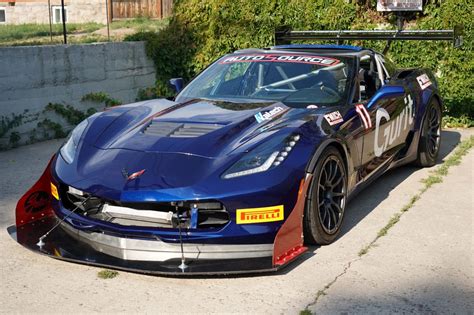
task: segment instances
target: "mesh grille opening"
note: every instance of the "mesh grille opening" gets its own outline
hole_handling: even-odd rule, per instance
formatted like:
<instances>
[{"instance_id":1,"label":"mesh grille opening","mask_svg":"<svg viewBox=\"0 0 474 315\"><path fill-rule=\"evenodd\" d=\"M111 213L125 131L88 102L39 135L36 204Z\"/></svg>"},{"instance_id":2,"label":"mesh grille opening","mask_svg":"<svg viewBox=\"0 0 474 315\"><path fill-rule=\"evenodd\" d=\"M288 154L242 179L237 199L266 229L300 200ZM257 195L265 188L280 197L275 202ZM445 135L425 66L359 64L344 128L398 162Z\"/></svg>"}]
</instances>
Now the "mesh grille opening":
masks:
<instances>
[{"instance_id":1,"label":"mesh grille opening","mask_svg":"<svg viewBox=\"0 0 474 315\"><path fill-rule=\"evenodd\" d=\"M230 216L223 204L215 200L203 201L181 201L173 203L171 202L140 202L126 203L110 200L106 200L84 193L80 195L70 192L67 185L61 185L59 190L61 202L64 208L71 211L78 206L76 213L87 217L124 226L167 228L174 229L181 225L181 228L190 229L216 229L221 228L227 224L230 220ZM182 220L178 220L176 214L176 205ZM197 209L193 214L193 208Z\"/></svg>"}]
</instances>

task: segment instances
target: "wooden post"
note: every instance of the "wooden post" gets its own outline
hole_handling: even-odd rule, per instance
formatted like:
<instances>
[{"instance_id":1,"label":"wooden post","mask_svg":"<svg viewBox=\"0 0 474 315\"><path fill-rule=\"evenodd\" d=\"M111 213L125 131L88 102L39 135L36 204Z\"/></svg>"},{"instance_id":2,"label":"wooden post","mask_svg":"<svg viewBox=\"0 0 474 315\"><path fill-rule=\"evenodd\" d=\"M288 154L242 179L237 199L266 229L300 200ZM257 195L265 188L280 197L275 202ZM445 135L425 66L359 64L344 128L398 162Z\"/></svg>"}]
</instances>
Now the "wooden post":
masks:
<instances>
[{"instance_id":1,"label":"wooden post","mask_svg":"<svg viewBox=\"0 0 474 315\"><path fill-rule=\"evenodd\" d=\"M163 19L163 0L160 0L160 19Z\"/></svg>"},{"instance_id":2,"label":"wooden post","mask_svg":"<svg viewBox=\"0 0 474 315\"><path fill-rule=\"evenodd\" d=\"M107 7L108 13L108 18L110 23L112 22L114 17L113 16L113 0L108 0L108 9Z\"/></svg>"},{"instance_id":3,"label":"wooden post","mask_svg":"<svg viewBox=\"0 0 474 315\"><path fill-rule=\"evenodd\" d=\"M62 18L63 30L63 34L64 44L67 45L67 31L66 31L65 10L64 0L61 0Z\"/></svg>"},{"instance_id":4,"label":"wooden post","mask_svg":"<svg viewBox=\"0 0 474 315\"><path fill-rule=\"evenodd\" d=\"M107 31L108 41L110 41L110 23L109 6L109 0L106 0L106 11L107 27Z\"/></svg>"},{"instance_id":5,"label":"wooden post","mask_svg":"<svg viewBox=\"0 0 474 315\"><path fill-rule=\"evenodd\" d=\"M52 22L51 9L51 5L50 0L48 0L48 5L49 21L50 37L50 41L53 42L52 27Z\"/></svg>"}]
</instances>

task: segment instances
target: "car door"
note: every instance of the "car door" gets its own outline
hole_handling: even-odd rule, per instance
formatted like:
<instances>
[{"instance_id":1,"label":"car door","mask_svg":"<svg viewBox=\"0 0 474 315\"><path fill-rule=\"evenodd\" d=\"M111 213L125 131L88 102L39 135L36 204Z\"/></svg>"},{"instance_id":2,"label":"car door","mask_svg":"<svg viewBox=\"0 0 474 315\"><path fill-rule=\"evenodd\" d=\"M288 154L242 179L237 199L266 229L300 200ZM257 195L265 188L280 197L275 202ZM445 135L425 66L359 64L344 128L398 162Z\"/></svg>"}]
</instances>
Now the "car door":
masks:
<instances>
[{"instance_id":1,"label":"car door","mask_svg":"<svg viewBox=\"0 0 474 315\"><path fill-rule=\"evenodd\" d=\"M384 166L389 164L394 158L397 153L403 148L409 132L414 122L413 100L406 87L398 85L392 85L390 79L389 75L384 66L382 56L375 54L370 58L374 65L374 71L370 74L375 76L374 81L378 82L378 86L375 87L375 92L369 99L363 100L355 105L356 111L360 118L365 129L361 159L361 166L359 170L360 179L366 179L375 173Z\"/></svg>"}]
</instances>

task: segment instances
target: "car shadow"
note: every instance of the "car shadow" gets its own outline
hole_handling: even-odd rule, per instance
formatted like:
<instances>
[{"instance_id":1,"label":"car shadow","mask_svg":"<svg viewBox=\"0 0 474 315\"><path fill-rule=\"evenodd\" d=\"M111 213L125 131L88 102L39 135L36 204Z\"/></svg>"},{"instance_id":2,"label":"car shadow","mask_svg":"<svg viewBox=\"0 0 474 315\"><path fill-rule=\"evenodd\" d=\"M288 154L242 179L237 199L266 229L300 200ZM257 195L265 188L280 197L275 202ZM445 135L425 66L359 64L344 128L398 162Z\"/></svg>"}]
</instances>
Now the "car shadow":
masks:
<instances>
[{"instance_id":1,"label":"car shadow","mask_svg":"<svg viewBox=\"0 0 474 315\"><path fill-rule=\"evenodd\" d=\"M387 198L392 190L402 183L417 170L420 168L412 165L406 165L388 171L369 185L354 197L350 201L346 209L346 215L338 240L350 231L379 205L383 201ZM442 138L440 150L436 165L442 164L448 154L452 152L461 141L461 134L454 130L442 131ZM308 246L308 251L301 255L297 259L281 269L267 275L274 276L283 275L290 272L308 259L316 255L320 246ZM234 278L247 277L254 277L261 276L262 273L251 274L223 275L217 277L230 277Z\"/></svg>"},{"instance_id":2,"label":"car shadow","mask_svg":"<svg viewBox=\"0 0 474 315\"><path fill-rule=\"evenodd\" d=\"M390 170L374 181L350 201L347 207L345 220L339 238L347 233L362 220L384 200L388 197L391 191L396 187L403 182L416 171L420 168L413 165L405 165L400 167ZM438 159L436 165L442 164L447 155L455 149L460 142L461 136L459 132L453 131L442 131L442 140Z\"/></svg>"},{"instance_id":3,"label":"car shadow","mask_svg":"<svg viewBox=\"0 0 474 315\"><path fill-rule=\"evenodd\" d=\"M412 165L406 165L390 170L381 176L350 200L347 206L343 225L338 240L350 231L379 205L383 201L387 198L392 190L403 182L416 171L420 168ZM452 152L461 141L461 134L454 130L442 131L442 138L440 150L437 162L437 165L442 164L447 155ZM309 246L308 251L287 267L275 274L285 274L289 272L306 260L317 254L318 246Z\"/></svg>"}]
</instances>

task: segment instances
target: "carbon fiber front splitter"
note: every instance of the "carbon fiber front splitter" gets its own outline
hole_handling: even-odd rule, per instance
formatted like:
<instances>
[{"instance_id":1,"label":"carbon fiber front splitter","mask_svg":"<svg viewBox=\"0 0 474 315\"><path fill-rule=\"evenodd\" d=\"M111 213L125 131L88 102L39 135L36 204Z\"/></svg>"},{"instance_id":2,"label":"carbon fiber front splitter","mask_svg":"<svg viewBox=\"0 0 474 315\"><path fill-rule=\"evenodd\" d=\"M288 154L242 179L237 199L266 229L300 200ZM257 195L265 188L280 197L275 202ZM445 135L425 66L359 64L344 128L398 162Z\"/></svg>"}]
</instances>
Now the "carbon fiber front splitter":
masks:
<instances>
[{"instance_id":1,"label":"carbon fiber front splitter","mask_svg":"<svg viewBox=\"0 0 474 315\"><path fill-rule=\"evenodd\" d=\"M186 260L187 267L183 270L178 267L181 263L180 259L175 259L164 261L143 261L127 260L107 255L97 250L85 243L73 238L60 227L55 229L43 239L44 245L38 246L39 238L49 230L59 221L54 217L48 217L43 219L26 224L19 227L13 226L8 228L9 234L20 244L33 251L58 259L84 264L147 274L178 276L185 276L241 274L246 274L268 272L273 272L283 268L286 264L275 266L273 264L272 257L249 258L235 259L202 259Z\"/></svg>"}]
</instances>

